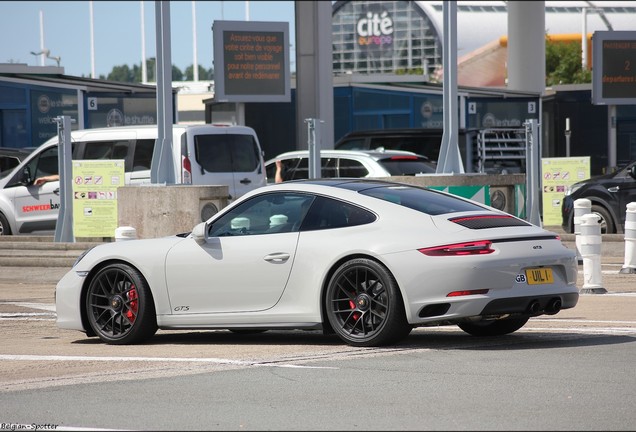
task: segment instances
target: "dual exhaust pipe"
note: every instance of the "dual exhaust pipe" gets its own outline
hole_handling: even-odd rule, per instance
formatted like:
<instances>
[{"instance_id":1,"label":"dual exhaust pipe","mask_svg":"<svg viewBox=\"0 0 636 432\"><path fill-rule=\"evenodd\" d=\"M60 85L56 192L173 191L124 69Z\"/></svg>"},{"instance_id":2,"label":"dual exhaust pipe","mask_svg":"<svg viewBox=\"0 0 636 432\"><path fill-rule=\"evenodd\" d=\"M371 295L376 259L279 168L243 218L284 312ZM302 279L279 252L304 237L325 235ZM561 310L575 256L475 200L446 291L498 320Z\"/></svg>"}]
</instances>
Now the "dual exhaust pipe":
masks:
<instances>
[{"instance_id":1,"label":"dual exhaust pipe","mask_svg":"<svg viewBox=\"0 0 636 432\"><path fill-rule=\"evenodd\" d=\"M562 300L558 297L554 297L549 300L544 308L542 310L541 303L537 300L533 300L529 305L527 309L530 314L534 315L538 314L542 312L549 315L553 315L558 313L562 307Z\"/></svg>"}]
</instances>

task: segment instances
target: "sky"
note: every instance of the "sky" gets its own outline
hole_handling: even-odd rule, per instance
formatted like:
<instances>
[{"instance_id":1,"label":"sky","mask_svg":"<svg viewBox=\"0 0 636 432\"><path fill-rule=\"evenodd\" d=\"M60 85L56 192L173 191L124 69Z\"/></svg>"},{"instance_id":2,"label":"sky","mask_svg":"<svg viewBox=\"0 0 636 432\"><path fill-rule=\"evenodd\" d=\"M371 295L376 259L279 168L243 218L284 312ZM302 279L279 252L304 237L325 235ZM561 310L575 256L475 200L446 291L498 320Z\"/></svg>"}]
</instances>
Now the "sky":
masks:
<instances>
[{"instance_id":1,"label":"sky","mask_svg":"<svg viewBox=\"0 0 636 432\"><path fill-rule=\"evenodd\" d=\"M91 56L90 1L0 1L0 63L21 63L33 66L41 66L41 56L30 54L41 52L41 32L44 38L44 48L50 49L50 56L59 56L65 75L90 77L92 69ZM97 78L102 75L107 76L115 66L140 66L142 57L141 16L141 1L100 1L93 1L93 22L95 73ZM213 67L212 25L216 20L235 21L261 21L288 22L290 31L289 39L292 49L295 42L294 11L294 0L282 1L195 1L197 63L207 70ZM192 1L170 1L171 60L182 72L194 63ZM155 1L144 1L145 54L147 58L156 57L155 11ZM45 59L45 66L56 66L57 62L52 59ZM293 48L290 53L291 69L295 70ZM40 11L42 11L43 33L40 24Z\"/></svg>"}]
</instances>

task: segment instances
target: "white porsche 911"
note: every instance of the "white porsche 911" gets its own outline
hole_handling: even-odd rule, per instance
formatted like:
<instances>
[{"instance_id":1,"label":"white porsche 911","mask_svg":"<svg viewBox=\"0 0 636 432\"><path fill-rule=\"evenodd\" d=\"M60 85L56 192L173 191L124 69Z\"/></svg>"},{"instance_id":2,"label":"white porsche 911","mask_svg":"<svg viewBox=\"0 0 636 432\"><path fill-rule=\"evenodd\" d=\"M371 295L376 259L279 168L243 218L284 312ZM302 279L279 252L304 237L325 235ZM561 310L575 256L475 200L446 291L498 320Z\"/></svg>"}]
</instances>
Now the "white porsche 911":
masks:
<instances>
[{"instance_id":1,"label":"white porsche 911","mask_svg":"<svg viewBox=\"0 0 636 432\"><path fill-rule=\"evenodd\" d=\"M264 331L270 329L321 329L327 333L336 333L344 342L356 346L375 346L395 343L405 338L414 326L456 325L473 336L505 335L521 328L532 317L574 307L578 301L576 252L564 246L557 235L504 212L459 197L421 187L382 181L347 179L325 179L274 184L252 191L188 233L163 238L107 243L93 248L84 253L56 286L57 325L61 328L78 330L112 344L131 344L149 339L158 329L228 329L234 331Z\"/></svg>"}]
</instances>

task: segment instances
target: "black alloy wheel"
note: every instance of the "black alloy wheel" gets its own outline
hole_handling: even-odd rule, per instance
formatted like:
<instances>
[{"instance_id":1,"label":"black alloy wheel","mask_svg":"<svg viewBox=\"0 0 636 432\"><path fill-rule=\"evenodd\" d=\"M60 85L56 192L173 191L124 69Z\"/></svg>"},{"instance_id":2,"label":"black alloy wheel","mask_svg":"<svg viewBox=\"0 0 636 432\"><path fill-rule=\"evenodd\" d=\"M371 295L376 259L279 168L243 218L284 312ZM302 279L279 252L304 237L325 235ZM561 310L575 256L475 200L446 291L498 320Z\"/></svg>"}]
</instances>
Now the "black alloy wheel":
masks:
<instances>
[{"instance_id":1,"label":"black alloy wheel","mask_svg":"<svg viewBox=\"0 0 636 432\"><path fill-rule=\"evenodd\" d=\"M96 335L104 342L117 345L137 343L151 337L157 329L155 308L148 284L142 275L134 268L125 264L111 264L100 270L91 280L86 297L86 309L89 322Z\"/></svg>"},{"instance_id":2,"label":"black alloy wheel","mask_svg":"<svg viewBox=\"0 0 636 432\"><path fill-rule=\"evenodd\" d=\"M616 228L614 223L608 210L601 206L597 205L591 205L591 213L598 215L600 219L599 222L601 229L601 234L609 234L616 233Z\"/></svg>"},{"instance_id":3,"label":"black alloy wheel","mask_svg":"<svg viewBox=\"0 0 636 432\"><path fill-rule=\"evenodd\" d=\"M11 233L11 229L10 229L8 221L5 216L1 213L0 214L0 236L5 235L10 235Z\"/></svg>"},{"instance_id":4,"label":"black alloy wheel","mask_svg":"<svg viewBox=\"0 0 636 432\"><path fill-rule=\"evenodd\" d=\"M351 345L360 347L385 345L395 343L405 338L411 332L411 327L407 321L404 307L397 283L389 271L379 263L370 259L358 258L346 262L337 269L330 280L326 293L325 303L328 320L334 330L342 340Z\"/></svg>"}]
</instances>

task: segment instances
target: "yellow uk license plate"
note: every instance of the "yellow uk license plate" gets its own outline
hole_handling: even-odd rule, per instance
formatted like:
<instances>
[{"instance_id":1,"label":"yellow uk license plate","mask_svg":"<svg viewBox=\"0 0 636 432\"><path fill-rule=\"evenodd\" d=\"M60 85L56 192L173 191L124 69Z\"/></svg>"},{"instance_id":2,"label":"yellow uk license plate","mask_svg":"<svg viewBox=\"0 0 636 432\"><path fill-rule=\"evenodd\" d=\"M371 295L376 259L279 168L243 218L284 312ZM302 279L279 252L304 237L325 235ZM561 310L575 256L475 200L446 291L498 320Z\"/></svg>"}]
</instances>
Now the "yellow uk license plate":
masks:
<instances>
[{"instance_id":1,"label":"yellow uk license plate","mask_svg":"<svg viewBox=\"0 0 636 432\"><path fill-rule=\"evenodd\" d=\"M551 268L530 268L525 270L525 272L528 284L534 285L537 284L550 284L554 282L552 270Z\"/></svg>"}]
</instances>

